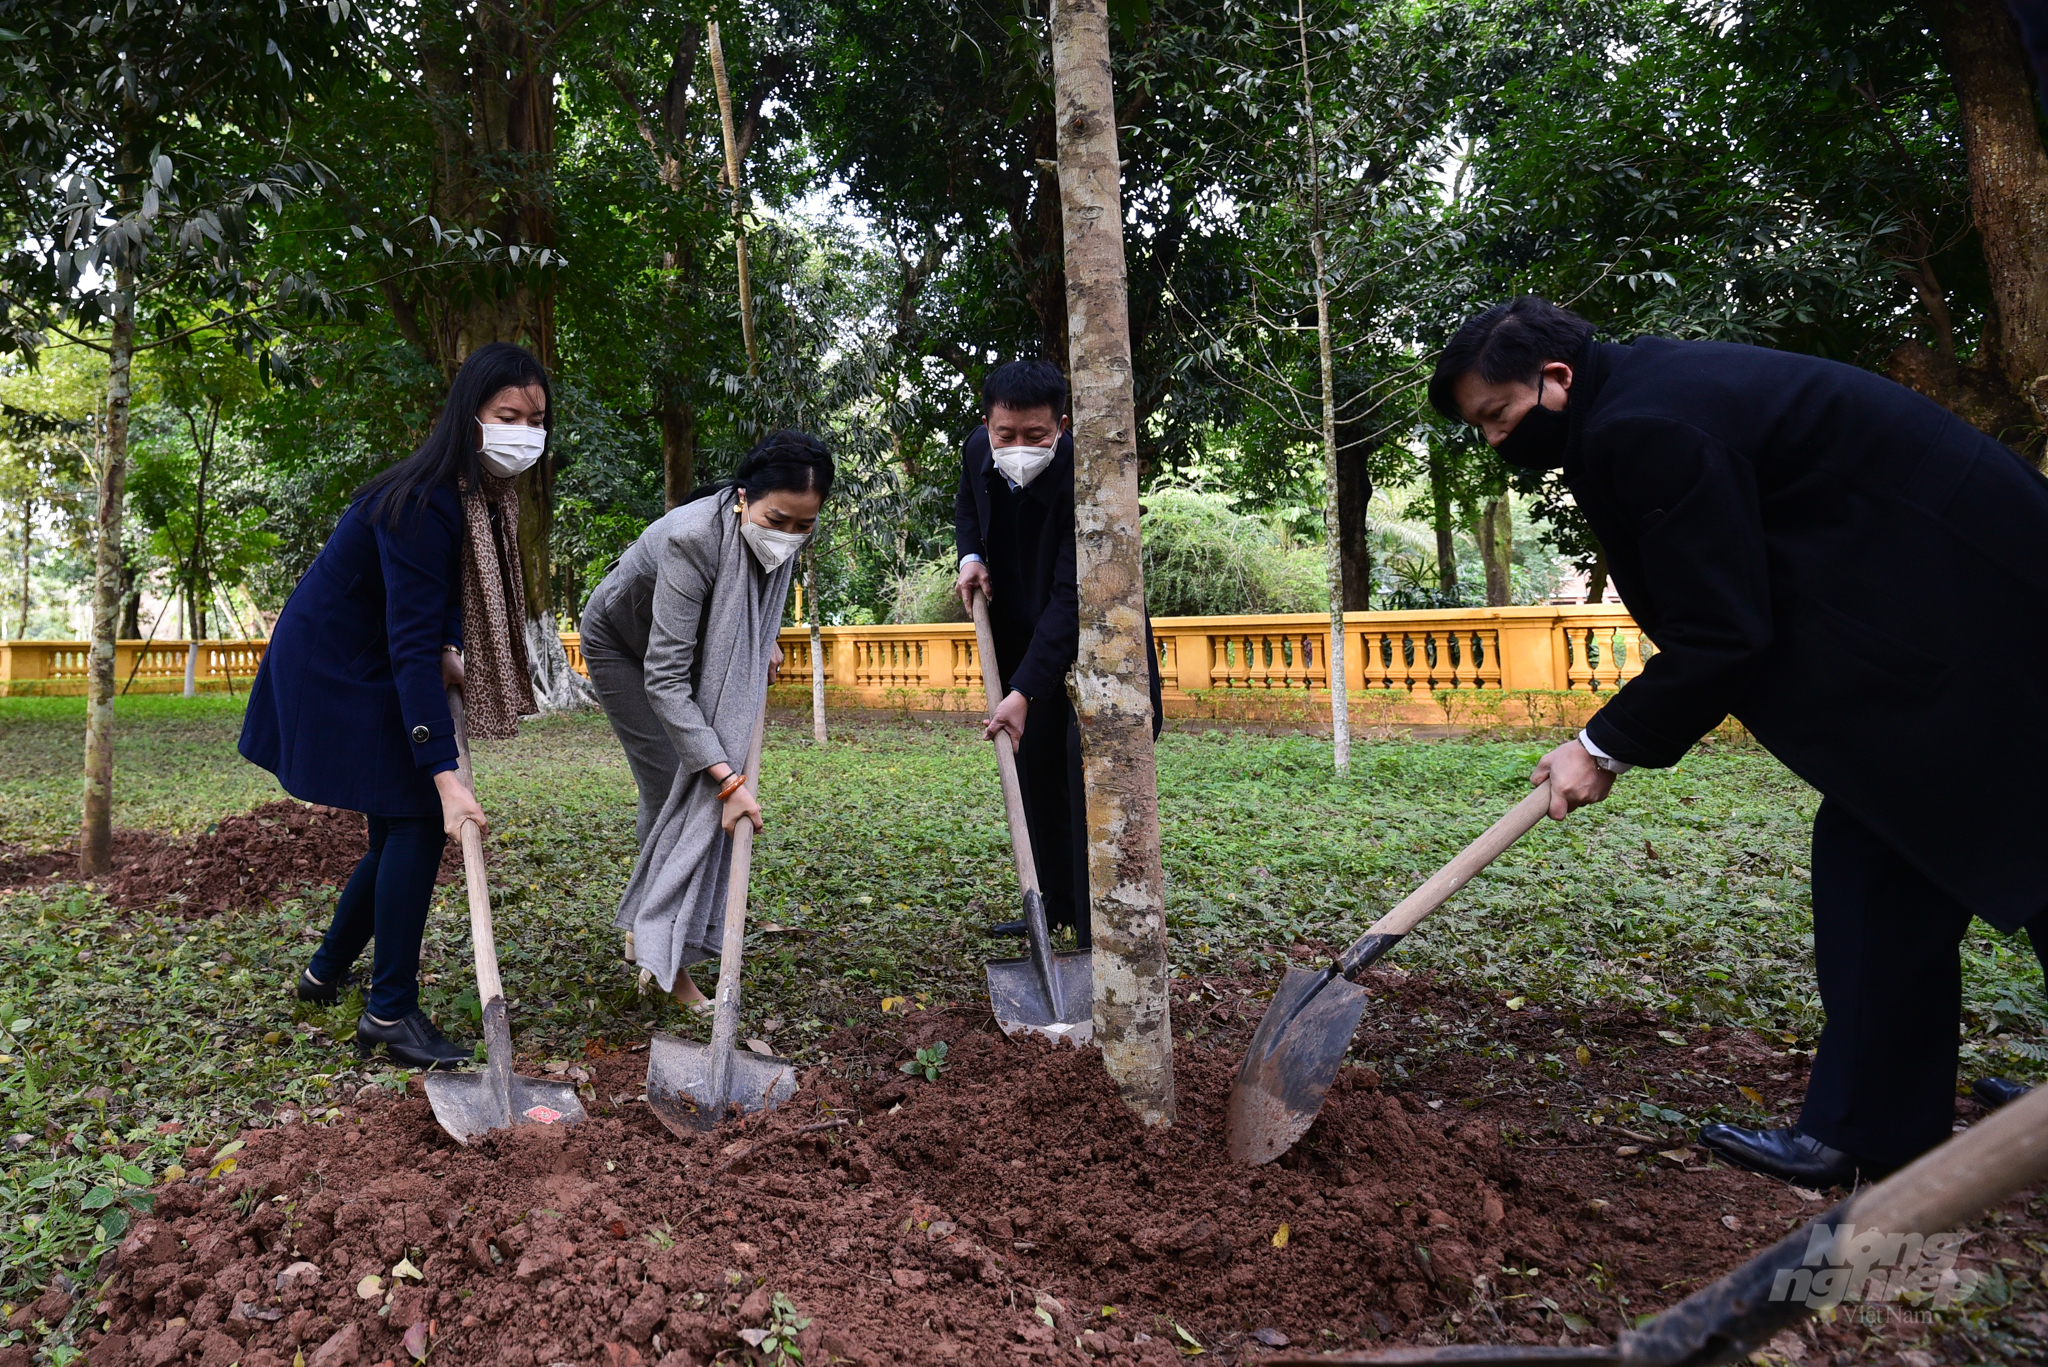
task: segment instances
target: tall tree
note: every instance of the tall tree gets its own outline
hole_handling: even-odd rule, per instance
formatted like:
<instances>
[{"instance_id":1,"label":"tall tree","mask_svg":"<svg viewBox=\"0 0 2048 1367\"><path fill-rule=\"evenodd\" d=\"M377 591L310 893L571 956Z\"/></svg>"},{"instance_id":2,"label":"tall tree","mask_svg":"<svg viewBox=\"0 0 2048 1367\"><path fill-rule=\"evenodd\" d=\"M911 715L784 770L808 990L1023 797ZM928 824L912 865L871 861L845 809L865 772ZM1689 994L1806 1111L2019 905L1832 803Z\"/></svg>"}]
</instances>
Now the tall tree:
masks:
<instances>
[{"instance_id":1,"label":"tall tree","mask_svg":"<svg viewBox=\"0 0 2048 1367\"><path fill-rule=\"evenodd\" d=\"M1132 380L1116 106L1113 98L1107 6L1103 0L1054 0L1050 24L1062 216L1074 435L1080 642L1069 684L1080 723L1086 784L1090 913L1094 929L1094 1018L1105 1065L1123 1098L1147 1125L1170 1125L1176 1113L1164 895L1140 543L1137 426Z\"/></svg>"},{"instance_id":2,"label":"tall tree","mask_svg":"<svg viewBox=\"0 0 2048 1367\"><path fill-rule=\"evenodd\" d=\"M313 167L284 163L270 134L286 127L294 98L308 93L297 73L337 71L348 7L295 0L135 0L112 8L63 0L0 0L0 29L10 30L0 101L13 115L0 126L0 157L5 171L0 216L12 243L4 270L15 344L30 347L46 327L108 354L108 380L97 472L97 538L79 864L88 877L107 871L111 848L114 658L123 568L122 529L133 370L139 327L151 328L141 345L164 345L181 332L247 325L293 283L245 277L239 260L257 211L276 208L317 175ZM201 308L201 322L181 325L169 312L180 304Z\"/></svg>"}]
</instances>

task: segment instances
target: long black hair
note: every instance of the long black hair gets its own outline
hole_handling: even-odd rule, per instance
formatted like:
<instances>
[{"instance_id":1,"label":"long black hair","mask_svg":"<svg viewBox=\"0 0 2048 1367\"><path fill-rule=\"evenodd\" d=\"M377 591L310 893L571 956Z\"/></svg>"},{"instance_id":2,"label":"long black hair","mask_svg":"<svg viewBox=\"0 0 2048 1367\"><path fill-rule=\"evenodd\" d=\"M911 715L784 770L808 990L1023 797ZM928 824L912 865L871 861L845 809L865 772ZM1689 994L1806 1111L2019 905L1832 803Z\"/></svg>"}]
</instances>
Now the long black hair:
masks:
<instances>
[{"instance_id":1,"label":"long black hair","mask_svg":"<svg viewBox=\"0 0 2048 1367\"><path fill-rule=\"evenodd\" d=\"M770 433L742 458L733 476L696 487L683 502L690 503L738 488L743 490L750 501L772 491L817 492L822 502L829 494L837 471L831 454L819 438L789 428Z\"/></svg>"},{"instance_id":2,"label":"long black hair","mask_svg":"<svg viewBox=\"0 0 2048 1367\"><path fill-rule=\"evenodd\" d=\"M493 342L470 353L454 379L433 430L417 450L366 482L356 493L357 500L370 499L369 516L392 526L405 507L422 508L434 488L461 478L472 489L479 487L482 472L476 428L477 414L490 399L504 389L539 386L548 400L543 425L551 430L553 411L551 389L545 369L531 353L511 343Z\"/></svg>"}]
</instances>

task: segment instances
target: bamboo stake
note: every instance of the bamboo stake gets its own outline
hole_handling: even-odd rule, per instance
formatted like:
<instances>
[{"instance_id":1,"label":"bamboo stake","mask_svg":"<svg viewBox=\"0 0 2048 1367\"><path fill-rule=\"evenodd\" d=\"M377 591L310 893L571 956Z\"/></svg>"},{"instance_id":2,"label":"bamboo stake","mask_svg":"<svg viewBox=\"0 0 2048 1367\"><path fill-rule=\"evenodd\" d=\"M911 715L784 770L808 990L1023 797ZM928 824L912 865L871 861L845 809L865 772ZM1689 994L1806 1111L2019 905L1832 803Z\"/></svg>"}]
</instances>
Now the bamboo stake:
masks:
<instances>
[{"instance_id":1,"label":"bamboo stake","mask_svg":"<svg viewBox=\"0 0 2048 1367\"><path fill-rule=\"evenodd\" d=\"M720 113L727 181L732 193L741 327L751 375L757 372L759 360L752 313L748 248L745 224L745 205L740 180L740 162L735 130L731 95L722 48L719 23L714 20L707 23L708 47Z\"/></svg>"}]
</instances>

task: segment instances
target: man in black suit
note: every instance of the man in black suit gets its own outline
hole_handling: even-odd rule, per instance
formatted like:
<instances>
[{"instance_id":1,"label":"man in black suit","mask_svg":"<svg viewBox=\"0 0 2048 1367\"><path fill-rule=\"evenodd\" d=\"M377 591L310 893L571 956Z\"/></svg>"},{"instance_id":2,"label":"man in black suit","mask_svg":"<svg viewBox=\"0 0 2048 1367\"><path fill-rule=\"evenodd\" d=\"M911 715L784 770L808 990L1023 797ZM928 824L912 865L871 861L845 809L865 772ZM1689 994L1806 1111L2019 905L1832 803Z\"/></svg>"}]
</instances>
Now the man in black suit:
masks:
<instances>
[{"instance_id":1,"label":"man in black suit","mask_svg":"<svg viewBox=\"0 0 2048 1367\"><path fill-rule=\"evenodd\" d=\"M1606 797L1619 771L1672 765L1727 714L1822 794L1811 861L1816 971L1827 1016L1797 1127L1770 1130L1708 1125L1701 1141L1743 1166L1817 1187L1900 1166L1952 1133L1960 1003L1959 945L1974 915L2011 934L2024 926L2048 963L2048 793L2032 762L2048 752L2048 634L2037 629L2048 594L2048 482L2005 447L1918 394L1859 368L1755 347L1643 337L1624 347L1597 342L1584 319L1527 295L1468 320L1445 349L1429 388L1434 407L1478 426L1503 458L1529 469L1559 469L1605 550L1613 582L1658 649L1573 740L1546 755L1531 779L1553 781L1552 816ZM1987 1078L1977 1088L1992 1103L2022 1089ZM1996 680L1996 717L1987 716L1983 688Z\"/></svg>"},{"instance_id":2,"label":"man in black suit","mask_svg":"<svg viewBox=\"0 0 2048 1367\"><path fill-rule=\"evenodd\" d=\"M1038 360L1010 363L989 371L982 388L984 422L965 442L955 513L959 573L956 587L964 603L974 589L986 594L999 672L1007 692L985 728L988 739L1005 730L1017 748L1018 770L1030 839L1051 929L1071 928L1079 948L1091 945L1085 853L1085 816L1078 731L1064 679L1079 650L1072 445L1065 417L1067 386L1057 366ZM994 925L995 934L1023 934L1021 920Z\"/></svg>"},{"instance_id":3,"label":"man in black suit","mask_svg":"<svg viewBox=\"0 0 2048 1367\"><path fill-rule=\"evenodd\" d=\"M1091 945L1086 856L1085 806L1079 732L1064 680L1078 653L1079 623L1075 534L1074 455L1065 415L1067 384L1058 368L1044 359L1006 364L989 371L982 388L984 422L965 442L955 513L959 573L956 588L964 604L975 589L987 595L999 673L1007 691L984 730L988 739L1005 730L1017 748L1018 770L1030 840L1051 929L1071 928L1081 949ZM1161 680L1146 623L1154 738L1161 726ZM1017 919L994 924L990 933L1022 936L1023 922Z\"/></svg>"}]
</instances>

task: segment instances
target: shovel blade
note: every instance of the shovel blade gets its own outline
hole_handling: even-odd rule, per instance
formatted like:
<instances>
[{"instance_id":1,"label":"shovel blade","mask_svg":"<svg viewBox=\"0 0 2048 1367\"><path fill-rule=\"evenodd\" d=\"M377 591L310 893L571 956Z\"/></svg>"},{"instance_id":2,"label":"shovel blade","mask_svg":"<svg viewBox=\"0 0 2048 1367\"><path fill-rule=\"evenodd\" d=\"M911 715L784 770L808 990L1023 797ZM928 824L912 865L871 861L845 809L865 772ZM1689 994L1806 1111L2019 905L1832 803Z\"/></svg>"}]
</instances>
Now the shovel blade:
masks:
<instances>
[{"instance_id":1,"label":"shovel blade","mask_svg":"<svg viewBox=\"0 0 2048 1367\"><path fill-rule=\"evenodd\" d=\"M1051 955L1051 968L1058 981L1060 1003L1065 1010L1055 1010L1047 995L1039 970L1030 957L989 961L985 968L993 1015L1006 1036L1029 1032L1080 1047L1093 1041L1092 952L1068 951Z\"/></svg>"},{"instance_id":2,"label":"shovel blade","mask_svg":"<svg viewBox=\"0 0 2048 1367\"><path fill-rule=\"evenodd\" d=\"M650 1039L647 1102L668 1130L683 1138L714 1129L734 1107L744 1114L773 1108L795 1094L798 1082L792 1062L743 1050L731 1050L728 1090L721 1106L713 1097L713 1056L709 1045L657 1033Z\"/></svg>"},{"instance_id":3,"label":"shovel blade","mask_svg":"<svg viewBox=\"0 0 2048 1367\"><path fill-rule=\"evenodd\" d=\"M422 1080L437 1121L452 1136L467 1145L495 1130L509 1129L517 1125L573 1125L587 1118L573 1085L512 1075L509 1095L495 1087L486 1072L460 1073L428 1072Z\"/></svg>"},{"instance_id":4,"label":"shovel blade","mask_svg":"<svg viewBox=\"0 0 2048 1367\"><path fill-rule=\"evenodd\" d=\"M1254 1165L1267 1163L1289 1149L1313 1123L1349 1047L1368 998L1365 990L1339 976L1333 968L1317 971L1290 969L1274 994L1248 1048L1228 1104L1228 1151L1234 1160Z\"/></svg>"}]
</instances>

